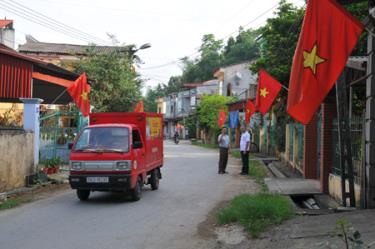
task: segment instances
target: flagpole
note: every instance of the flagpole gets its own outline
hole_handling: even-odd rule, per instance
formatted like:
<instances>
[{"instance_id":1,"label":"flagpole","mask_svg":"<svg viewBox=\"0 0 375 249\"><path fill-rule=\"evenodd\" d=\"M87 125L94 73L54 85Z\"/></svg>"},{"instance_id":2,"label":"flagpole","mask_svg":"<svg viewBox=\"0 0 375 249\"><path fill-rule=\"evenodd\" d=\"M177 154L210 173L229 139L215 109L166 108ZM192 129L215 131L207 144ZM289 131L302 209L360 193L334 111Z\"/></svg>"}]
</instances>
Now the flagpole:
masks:
<instances>
[{"instance_id":1,"label":"flagpole","mask_svg":"<svg viewBox=\"0 0 375 249\"><path fill-rule=\"evenodd\" d=\"M67 92L67 88L65 88L65 90L58 95L52 102L51 104L54 104L57 100L61 98L64 93Z\"/></svg>"},{"instance_id":2,"label":"flagpole","mask_svg":"<svg viewBox=\"0 0 375 249\"><path fill-rule=\"evenodd\" d=\"M289 91L289 90L286 86L282 85L281 85L284 90Z\"/></svg>"}]
</instances>

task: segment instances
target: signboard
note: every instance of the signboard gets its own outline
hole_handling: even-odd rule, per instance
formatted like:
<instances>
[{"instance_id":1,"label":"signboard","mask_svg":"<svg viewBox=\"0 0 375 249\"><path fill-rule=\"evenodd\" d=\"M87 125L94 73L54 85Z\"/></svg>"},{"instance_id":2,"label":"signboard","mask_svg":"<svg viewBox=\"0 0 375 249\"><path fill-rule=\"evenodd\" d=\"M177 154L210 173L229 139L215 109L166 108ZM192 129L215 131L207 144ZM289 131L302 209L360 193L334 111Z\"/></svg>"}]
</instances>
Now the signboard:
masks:
<instances>
[{"instance_id":1,"label":"signboard","mask_svg":"<svg viewBox=\"0 0 375 249\"><path fill-rule=\"evenodd\" d=\"M146 132L147 138L158 138L162 136L162 125L161 118L159 117L147 117L146 120Z\"/></svg>"}]
</instances>

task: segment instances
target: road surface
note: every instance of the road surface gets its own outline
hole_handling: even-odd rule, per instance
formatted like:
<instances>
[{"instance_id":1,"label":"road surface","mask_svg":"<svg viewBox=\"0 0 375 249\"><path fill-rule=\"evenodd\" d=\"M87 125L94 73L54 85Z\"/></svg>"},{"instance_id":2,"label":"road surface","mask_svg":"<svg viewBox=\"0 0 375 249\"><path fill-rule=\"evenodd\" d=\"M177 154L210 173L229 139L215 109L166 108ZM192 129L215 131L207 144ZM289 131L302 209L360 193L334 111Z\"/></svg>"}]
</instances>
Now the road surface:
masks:
<instances>
[{"instance_id":1,"label":"road surface","mask_svg":"<svg viewBox=\"0 0 375 249\"><path fill-rule=\"evenodd\" d=\"M92 194L88 202L80 202L77 198L74 191L67 191L46 199L25 205L16 209L0 212L0 248L5 249L71 249L75 248L106 249L114 248L119 249L195 249L197 242L202 243L198 230L199 224L205 221L207 215L220 201L228 199L235 194L243 190L245 179L238 176L239 168L228 168L231 174L221 175L217 174L218 155L216 150L205 149L185 144L175 145L166 141L165 146L165 163L162 170L163 178L160 182L160 188L156 191L151 191L149 185L144 188L142 199L136 203L128 201L118 194L102 193L97 192Z\"/></svg>"}]
</instances>

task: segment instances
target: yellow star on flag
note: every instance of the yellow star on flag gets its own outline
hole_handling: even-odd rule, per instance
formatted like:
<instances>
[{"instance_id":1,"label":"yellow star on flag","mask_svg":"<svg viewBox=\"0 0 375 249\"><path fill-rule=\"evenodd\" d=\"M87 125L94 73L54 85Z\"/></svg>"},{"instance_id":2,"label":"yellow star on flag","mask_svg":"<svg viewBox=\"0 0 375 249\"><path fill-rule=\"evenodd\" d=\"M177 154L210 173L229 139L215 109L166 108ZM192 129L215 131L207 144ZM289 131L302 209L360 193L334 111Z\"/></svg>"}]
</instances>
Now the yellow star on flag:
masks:
<instances>
[{"instance_id":1,"label":"yellow star on flag","mask_svg":"<svg viewBox=\"0 0 375 249\"><path fill-rule=\"evenodd\" d=\"M267 89L268 88L264 88L260 89L260 96L264 97L265 98L269 93Z\"/></svg>"},{"instance_id":2,"label":"yellow star on flag","mask_svg":"<svg viewBox=\"0 0 375 249\"><path fill-rule=\"evenodd\" d=\"M310 52L305 51L303 52L304 60L304 68L310 68L315 76L316 73L316 69L317 65L322 63L326 61L325 59L320 57L317 53L317 46L316 43Z\"/></svg>"},{"instance_id":3,"label":"yellow star on flag","mask_svg":"<svg viewBox=\"0 0 375 249\"><path fill-rule=\"evenodd\" d=\"M88 99L88 92L84 91L83 91L81 95L81 97L83 101L87 101Z\"/></svg>"}]
</instances>

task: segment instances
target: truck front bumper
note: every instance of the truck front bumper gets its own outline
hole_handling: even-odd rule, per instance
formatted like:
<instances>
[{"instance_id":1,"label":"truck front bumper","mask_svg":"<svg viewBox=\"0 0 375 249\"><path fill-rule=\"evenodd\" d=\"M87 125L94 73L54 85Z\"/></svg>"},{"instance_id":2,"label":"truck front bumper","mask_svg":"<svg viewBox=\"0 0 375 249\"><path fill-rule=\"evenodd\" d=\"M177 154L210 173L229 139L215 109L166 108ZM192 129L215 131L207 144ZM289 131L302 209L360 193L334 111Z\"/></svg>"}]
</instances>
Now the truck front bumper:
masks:
<instances>
[{"instance_id":1,"label":"truck front bumper","mask_svg":"<svg viewBox=\"0 0 375 249\"><path fill-rule=\"evenodd\" d=\"M128 191L131 187L131 175L69 175L69 182L72 189L82 189L96 191ZM88 179L97 177L101 177L108 178L108 182L90 182Z\"/></svg>"}]
</instances>

